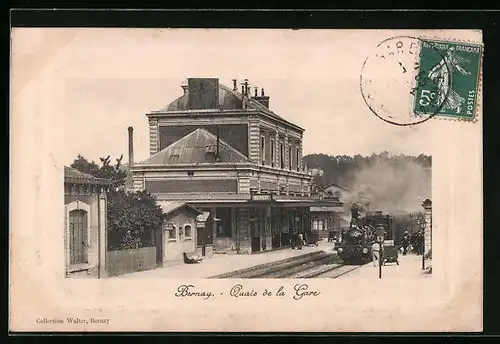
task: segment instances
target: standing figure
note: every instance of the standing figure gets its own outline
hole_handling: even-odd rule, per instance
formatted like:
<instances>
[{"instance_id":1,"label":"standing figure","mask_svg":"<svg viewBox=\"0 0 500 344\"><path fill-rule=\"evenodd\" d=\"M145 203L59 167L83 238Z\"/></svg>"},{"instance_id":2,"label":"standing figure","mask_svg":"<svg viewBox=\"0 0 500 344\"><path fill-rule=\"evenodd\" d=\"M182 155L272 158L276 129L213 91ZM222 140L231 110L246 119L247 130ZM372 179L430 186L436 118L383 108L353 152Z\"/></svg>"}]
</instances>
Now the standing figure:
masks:
<instances>
[{"instance_id":1,"label":"standing figure","mask_svg":"<svg viewBox=\"0 0 500 344\"><path fill-rule=\"evenodd\" d=\"M405 231L402 238L402 241L403 255L405 255L407 254L407 250L409 245L410 238L409 237L408 231Z\"/></svg>"},{"instance_id":2,"label":"standing figure","mask_svg":"<svg viewBox=\"0 0 500 344\"><path fill-rule=\"evenodd\" d=\"M418 254L421 255L424 253L424 236L422 231L419 231L418 236Z\"/></svg>"},{"instance_id":3,"label":"standing figure","mask_svg":"<svg viewBox=\"0 0 500 344\"><path fill-rule=\"evenodd\" d=\"M371 249L372 251L372 255L373 263L374 267L377 267L379 263L380 256L380 245L378 242L374 242L372 245Z\"/></svg>"},{"instance_id":4,"label":"standing figure","mask_svg":"<svg viewBox=\"0 0 500 344\"><path fill-rule=\"evenodd\" d=\"M301 232L299 232L298 237L298 241L297 245L299 250L303 249L302 248L303 242L303 239L304 241L303 236Z\"/></svg>"},{"instance_id":5,"label":"standing figure","mask_svg":"<svg viewBox=\"0 0 500 344\"><path fill-rule=\"evenodd\" d=\"M437 105L442 104L443 110L449 109L450 110L455 110L458 115L461 111L462 107L465 102L465 99L453 90L453 77L456 71L457 71L464 75L470 75L471 73L465 70L459 63L469 62L456 54L454 47L450 47L444 56L437 65L432 68L428 74L429 79L437 83L438 93Z\"/></svg>"}]
</instances>

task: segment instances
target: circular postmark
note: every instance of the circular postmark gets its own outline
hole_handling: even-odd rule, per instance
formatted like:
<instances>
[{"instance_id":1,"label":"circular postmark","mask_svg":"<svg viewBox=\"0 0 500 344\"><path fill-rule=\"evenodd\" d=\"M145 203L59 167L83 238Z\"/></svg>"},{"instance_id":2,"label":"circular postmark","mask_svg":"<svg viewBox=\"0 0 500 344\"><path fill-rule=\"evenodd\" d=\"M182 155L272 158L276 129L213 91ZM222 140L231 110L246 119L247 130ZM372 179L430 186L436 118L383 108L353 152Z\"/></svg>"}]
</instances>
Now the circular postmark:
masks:
<instances>
[{"instance_id":1,"label":"circular postmark","mask_svg":"<svg viewBox=\"0 0 500 344\"><path fill-rule=\"evenodd\" d=\"M398 36L389 38L378 44L373 53L367 57L362 67L360 80L361 94L366 104L373 114L382 120L393 125L404 126L416 125L425 122L437 114L444 105L451 87L451 78L447 77L450 73L448 64L444 63L445 58L439 50L434 47L433 43L411 36Z\"/></svg>"}]
</instances>

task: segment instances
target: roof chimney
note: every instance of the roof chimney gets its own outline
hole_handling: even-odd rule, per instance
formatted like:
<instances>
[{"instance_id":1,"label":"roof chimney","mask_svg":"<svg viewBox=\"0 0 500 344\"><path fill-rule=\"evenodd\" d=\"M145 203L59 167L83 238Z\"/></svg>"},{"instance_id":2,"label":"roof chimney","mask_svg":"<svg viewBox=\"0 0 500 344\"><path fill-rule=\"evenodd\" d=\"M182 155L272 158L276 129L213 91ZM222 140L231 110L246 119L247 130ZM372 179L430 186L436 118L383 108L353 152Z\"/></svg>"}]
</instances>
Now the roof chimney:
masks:
<instances>
[{"instance_id":1,"label":"roof chimney","mask_svg":"<svg viewBox=\"0 0 500 344\"><path fill-rule=\"evenodd\" d=\"M262 105L266 107L267 108L269 108L269 97L267 96L265 96L264 89L263 87L261 90L261 95L259 96L257 96L257 90L256 88L255 93L256 93L254 99Z\"/></svg>"},{"instance_id":2,"label":"roof chimney","mask_svg":"<svg viewBox=\"0 0 500 344\"><path fill-rule=\"evenodd\" d=\"M192 110L199 109L219 109L219 82L218 78L188 78L188 109Z\"/></svg>"},{"instance_id":3,"label":"roof chimney","mask_svg":"<svg viewBox=\"0 0 500 344\"><path fill-rule=\"evenodd\" d=\"M188 90L188 85L187 81L183 81L181 84L181 88L183 89L184 94L186 94Z\"/></svg>"},{"instance_id":4,"label":"roof chimney","mask_svg":"<svg viewBox=\"0 0 500 344\"><path fill-rule=\"evenodd\" d=\"M233 91L237 91L237 79L232 79L233 83Z\"/></svg>"},{"instance_id":5,"label":"roof chimney","mask_svg":"<svg viewBox=\"0 0 500 344\"><path fill-rule=\"evenodd\" d=\"M133 127L128 127L128 132L129 150L129 166L131 166L134 164L133 147Z\"/></svg>"},{"instance_id":6,"label":"roof chimney","mask_svg":"<svg viewBox=\"0 0 500 344\"><path fill-rule=\"evenodd\" d=\"M245 89L245 94L243 95L248 96L248 79L245 79L244 81Z\"/></svg>"},{"instance_id":7,"label":"roof chimney","mask_svg":"<svg viewBox=\"0 0 500 344\"><path fill-rule=\"evenodd\" d=\"M259 96L258 95L258 87L255 87L255 91L254 89L255 93L255 97Z\"/></svg>"},{"instance_id":8,"label":"roof chimney","mask_svg":"<svg viewBox=\"0 0 500 344\"><path fill-rule=\"evenodd\" d=\"M245 92L245 86L243 82L241 86L242 88L242 109L246 109L246 105Z\"/></svg>"}]
</instances>

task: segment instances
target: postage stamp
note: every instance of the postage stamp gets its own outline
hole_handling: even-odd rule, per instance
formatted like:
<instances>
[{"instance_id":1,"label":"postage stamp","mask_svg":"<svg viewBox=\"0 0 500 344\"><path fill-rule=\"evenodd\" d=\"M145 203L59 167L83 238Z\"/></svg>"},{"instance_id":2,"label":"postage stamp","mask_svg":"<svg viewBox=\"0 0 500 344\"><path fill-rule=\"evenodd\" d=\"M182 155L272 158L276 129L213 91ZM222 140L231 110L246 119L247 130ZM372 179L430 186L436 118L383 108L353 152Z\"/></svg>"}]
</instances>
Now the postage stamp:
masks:
<instances>
[{"instance_id":1,"label":"postage stamp","mask_svg":"<svg viewBox=\"0 0 500 344\"><path fill-rule=\"evenodd\" d=\"M478 44L426 40L422 42L419 58L420 72L417 79L414 103L414 112L418 115L429 115L433 114L460 119L472 120L475 118L478 101L482 51L482 46Z\"/></svg>"},{"instance_id":2,"label":"postage stamp","mask_svg":"<svg viewBox=\"0 0 500 344\"><path fill-rule=\"evenodd\" d=\"M434 117L442 117L464 120L472 120L476 118L478 99L480 91L480 77L482 53L482 45L478 44L437 40L430 40L418 37L406 36L394 36L380 42L366 59L361 69L361 94L366 104L373 114L387 123L400 126L408 126L423 123Z\"/></svg>"}]
</instances>

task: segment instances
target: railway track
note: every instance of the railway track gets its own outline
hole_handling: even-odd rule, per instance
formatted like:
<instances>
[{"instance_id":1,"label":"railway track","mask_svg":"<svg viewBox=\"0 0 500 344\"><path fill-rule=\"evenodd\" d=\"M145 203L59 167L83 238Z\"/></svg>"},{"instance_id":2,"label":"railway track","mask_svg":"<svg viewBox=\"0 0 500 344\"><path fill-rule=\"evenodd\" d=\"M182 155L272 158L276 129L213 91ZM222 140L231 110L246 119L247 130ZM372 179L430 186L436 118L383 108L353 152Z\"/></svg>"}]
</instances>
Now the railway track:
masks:
<instances>
[{"instance_id":1,"label":"railway track","mask_svg":"<svg viewBox=\"0 0 500 344\"><path fill-rule=\"evenodd\" d=\"M275 279L280 278L291 278L295 279L314 278L337 278L350 272L360 267L356 265L344 265L340 259L336 254L322 251L317 251L303 256L293 257L244 269L231 272L224 274L211 277L212 278L271 278Z\"/></svg>"}]
</instances>

